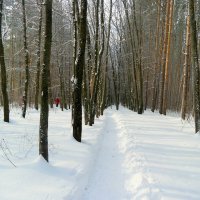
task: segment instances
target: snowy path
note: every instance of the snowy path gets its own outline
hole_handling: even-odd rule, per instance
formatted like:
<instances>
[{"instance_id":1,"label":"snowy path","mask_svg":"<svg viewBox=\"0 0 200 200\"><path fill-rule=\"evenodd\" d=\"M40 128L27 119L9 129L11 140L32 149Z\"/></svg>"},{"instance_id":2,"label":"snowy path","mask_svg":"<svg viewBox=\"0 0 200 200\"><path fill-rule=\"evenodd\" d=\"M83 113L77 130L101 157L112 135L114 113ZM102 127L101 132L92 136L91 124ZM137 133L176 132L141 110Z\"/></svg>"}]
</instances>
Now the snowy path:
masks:
<instances>
[{"instance_id":1,"label":"snowy path","mask_svg":"<svg viewBox=\"0 0 200 200\"><path fill-rule=\"evenodd\" d=\"M125 181L122 163L123 163L123 156L120 152L118 144L119 144L119 135L120 131L115 120L114 119L112 114L108 113L106 118L106 122L103 134L104 134L100 149L98 151L97 156L95 160L95 164L94 168L90 174L89 183L86 189L85 195L83 199L84 200L120 200L124 199L123 195L126 194L124 190L124 179Z\"/></svg>"}]
</instances>

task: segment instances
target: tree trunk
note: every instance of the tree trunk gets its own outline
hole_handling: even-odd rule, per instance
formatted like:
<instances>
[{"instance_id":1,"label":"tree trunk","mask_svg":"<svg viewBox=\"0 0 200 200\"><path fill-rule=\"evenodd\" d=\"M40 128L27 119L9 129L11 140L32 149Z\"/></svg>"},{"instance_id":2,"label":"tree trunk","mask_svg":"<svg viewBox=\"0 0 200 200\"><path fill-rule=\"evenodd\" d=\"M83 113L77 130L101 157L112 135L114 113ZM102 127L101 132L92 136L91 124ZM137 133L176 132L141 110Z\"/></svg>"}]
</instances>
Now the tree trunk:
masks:
<instances>
[{"instance_id":1,"label":"tree trunk","mask_svg":"<svg viewBox=\"0 0 200 200\"><path fill-rule=\"evenodd\" d=\"M49 82L49 71L50 67L51 51L52 30L52 0L46 0L46 5L45 3L46 11L45 36L44 47L43 60L44 62L42 68L42 74L41 93L41 105L40 120L39 139L39 153L43 156L46 161L48 161L48 125L49 105L48 98L49 94L48 90Z\"/></svg>"},{"instance_id":2,"label":"tree trunk","mask_svg":"<svg viewBox=\"0 0 200 200\"><path fill-rule=\"evenodd\" d=\"M0 0L0 56L1 72L1 77L2 93L3 99L4 115L4 120L5 122L9 122L9 103L7 89L7 76L5 63L4 54L4 50L2 34L2 20L3 4L3 0Z\"/></svg>"},{"instance_id":3,"label":"tree trunk","mask_svg":"<svg viewBox=\"0 0 200 200\"><path fill-rule=\"evenodd\" d=\"M106 45L106 53L105 58L106 56L105 60L106 58L105 64L105 68L103 74L103 89L102 93L101 108L101 115L103 115L103 110L104 112L105 107L107 92L107 81L108 65L109 49L110 37L111 27L112 13L113 7L112 9L113 5L113 4L112 0L110 0L110 10L108 24L107 42Z\"/></svg>"},{"instance_id":4,"label":"tree trunk","mask_svg":"<svg viewBox=\"0 0 200 200\"><path fill-rule=\"evenodd\" d=\"M48 93L49 96L48 99L49 97L49 102L50 108L54 108L53 107L54 100L52 92L51 77L51 64L49 67L49 72L48 70L49 76L48 74L49 78L48 82L49 80L48 87L49 93L48 91L49 95Z\"/></svg>"},{"instance_id":5,"label":"tree trunk","mask_svg":"<svg viewBox=\"0 0 200 200\"><path fill-rule=\"evenodd\" d=\"M79 46L78 53L74 68L74 88L73 103L74 109L72 127L73 125L73 137L79 142L81 142L82 130L82 89L83 75L83 71L85 63L85 49L86 41L87 13L87 0L81 0L81 10L80 17L79 32L78 37L79 35Z\"/></svg>"},{"instance_id":6,"label":"tree trunk","mask_svg":"<svg viewBox=\"0 0 200 200\"><path fill-rule=\"evenodd\" d=\"M23 97L22 113L22 117L25 118L27 108L28 96L29 79L29 54L27 42L27 28L26 13L25 4L25 0L22 0L23 17L23 29L24 45L25 62L25 83Z\"/></svg>"},{"instance_id":7,"label":"tree trunk","mask_svg":"<svg viewBox=\"0 0 200 200\"><path fill-rule=\"evenodd\" d=\"M200 72L199 72L198 53L198 48L197 32L194 7L194 0L189 0L189 13L190 17L191 35L191 45L192 57L193 73L194 77L193 78L193 92L194 110L195 128L195 133L199 132L200 128L200 100L199 81L200 81L199 78Z\"/></svg>"},{"instance_id":8,"label":"tree trunk","mask_svg":"<svg viewBox=\"0 0 200 200\"><path fill-rule=\"evenodd\" d=\"M95 111L95 98L97 91L97 87L98 79L97 81L99 74L98 64L99 54L98 56L99 48L99 5L100 0L97 0L96 3L95 13L96 17L95 19L96 23L95 32L95 44L94 67L92 77L91 89L90 108L90 117L89 124L91 127L94 123Z\"/></svg>"},{"instance_id":9,"label":"tree trunk","mask_svg":"<svg viewBox=\"0 0 200 200\"><path fill-rule=\"evenodd\" d=\"M159 104L159 113L162 114L163 114L163 99L164 91L165 71L166 61L167 49L167 45L169 33L169 21L170 5L170 1L172 0L168 0L167 3L166 11L165 24L165 35L163 51L162 60L162 65L161 78L160 87Z\"/></svg>"},{"instance_id":10,"label":"tree trunk","mask_svg":"<svg viewBox=\"0 0 200 200\"><path fill-rule=\"evenodd\" d=\"M161 7L161 0L157 0L157 22L156 39L156 49L155 56L154 73L153 86L152 91L153 89L152 94L152 98L151 111L154 112L156 107L157 93L158 88L156 87L157 85L158 80L157 80L159 64L159 55L160 57L159 52L160 48L159 47L160 41L159 43L160 39L159 41L160 35L160 23Z\"/></svg>"},{"instance_id":11,"label":"tree trunk","mask_svg":"<svg viewBox=\"0 0 200 200\"><path fill-rule=\"evenodd\" d=\"M40 52L41 44L41 38L42 34L41 36L42 30L42 6L40 5L39 4L40 8L40 14L39 23L38 34L37 53L37 66L36 81L35 97L35 109L38 110L38 106L39 102L38 103L39 98L40 84L40 73L41 63L40 65L41 59L41 50Z\"/></svg>"},{"instance_id":12,"label":"tree trunk","mask_svg":"<svg viewBox=\"0 0 200 200\"><path fill-rule=\"evenodd\" d=\"M167 49L166 55L165 72L164 88L163 95L163 103L162 112L165 116L166 115L167 105L167 98L168 86L169 66L170 57L171 43L171 38L173 23L173 12L174 0L171 0L170 3L170 7L169 22L169 26L168 24L169 28L168 34Z\"/></svg>"},{"instance_id":13,"label":"tree trunk","mask_svg":"<svg viewBox=\"0 0 200 200\"><path fill-rule=\"evenodd\" d=\"M105 34L104 25L104 0L101 0L101 12L100 16L101 20L100 21L101 27L100 31L101 35L100 44L100 49L98 55L98 64L97 62L98 68L97 73L95 77L96 83L95 81L94 88L94 106L92 119L94 124L95 112L98 113L98 106L100 103L98 105L98 100L100 101L100 99L98 99L98 93L100 92L100 87L101 83L100 79L102 70L102 58L104 51ZM98 117L98 114L97 115Z\"/></svg>"},{"instance_id":14,"label":"tree trunk","mask_svg":"<svg viewBox=\"0 0 200 200\"><path fill-rule=\"evenodd\" d=\"M140 106L139 103L139 88L137 80L137 74L136 63L136 59L138 63L138 61L135 55L136 53L136 47L133 34L132 32L131 25L129 17L127 2L128 1L123 0L122 2L125 10L125 14L127 22L128 29L128 33L131 41L130 40L131 49L132 53L131 51L132 57L131 55L133 72L134 83L135 103L134 107L136 107L136 109L139 113L140 108L138 107Z\"/></svg>"},{"instance_id":15,"label":"tree trunk","mask_svg":"<svg viewBox=\"0 0 200 200\"><path fill-rule=\"evenodd\" d=\"M185 60L183 74L183 88L182 99L181 112L181 116L183 120L185 120L187 107L188 100L188 96L189 80L189 75L190 59L190 28L190 18L191 17L187 16L187 23L186 40L186 45Z\"/></svg>"},{"instance_id":16,"label":"tree trunk","mask_svg":"<svg viewBox=\"0 0 200 200\"><path fill-rule=\"evenodd\" d=\"M78 21L77 17L78 19L78 14L79 14L77 10L78 9L77 6L77 2L78 1L74 0L72 2L72 9L73 25L73 77L71 79L71 84L69 85L72 85L72 125L73 127L74 119L74 97L75 99L74 94L74 81L75 69L76 63L77 51L78 39L77 34L78 36L78 22L76 21Z\"/></svg>"}]
</instances>

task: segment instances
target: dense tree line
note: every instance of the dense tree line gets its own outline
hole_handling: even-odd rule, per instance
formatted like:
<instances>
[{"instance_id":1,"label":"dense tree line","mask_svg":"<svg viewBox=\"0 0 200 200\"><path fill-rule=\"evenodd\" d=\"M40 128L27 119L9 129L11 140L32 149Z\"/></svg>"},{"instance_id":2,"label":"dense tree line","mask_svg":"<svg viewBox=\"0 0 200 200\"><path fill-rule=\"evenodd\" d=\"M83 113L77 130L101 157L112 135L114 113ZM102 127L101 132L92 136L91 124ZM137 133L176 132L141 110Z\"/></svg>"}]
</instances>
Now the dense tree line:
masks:
<instances>
[{"instance_id":1,"label":"dense tree line","mask_svg":"<svg viewBox=\"0 0 200 200\"><path fill-rule=\"evenodd\" d=\"M199 52L200 6L200 0L152 0L148 1L138 0L111 0L107 1L101 0L94 1L74 0L5 0L0 0L0 47L1 81L2 88L0 102L4 109L4 121L9 122L9 107L16 106L22 107L22 116L25 117L27 107L40 108L40 152L48 161L48 118L49 106L53 108L53 101L58 95L61 99L61 110L72 108L72 122L74 138L81 143L82 125L82 106L84 117L84 124L92 126L95 122L95 118L103 114L106 108L114 104L118 110L120 104L140 114L149 108L153 112L158 110L160 114L166 115L168 111L179 112L183 120L193 115L195 122L195 133L200 130L199 62Z\"/></svg>"}]
</instances>

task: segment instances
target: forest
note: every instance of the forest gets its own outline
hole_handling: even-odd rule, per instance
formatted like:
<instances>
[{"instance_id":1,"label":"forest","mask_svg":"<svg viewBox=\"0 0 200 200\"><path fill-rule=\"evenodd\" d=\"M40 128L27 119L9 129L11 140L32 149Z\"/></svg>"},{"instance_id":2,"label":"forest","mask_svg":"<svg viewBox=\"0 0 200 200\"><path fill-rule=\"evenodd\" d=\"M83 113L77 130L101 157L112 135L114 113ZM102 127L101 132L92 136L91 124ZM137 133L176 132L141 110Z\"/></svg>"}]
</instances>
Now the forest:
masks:
<instances>
[{"instance_id":1,"label":"forest","mask_svg":"<svg viewBox=\"0 0 200 200\"><path fill-rule=\"evenodd\" d=\"M189 137L194 137L200 133L200 70L199 62L200 42L200 0L194 0L0 0L0 63L1 67L0 74L1 78L0 107L0 133L1 139L0 148L3 156L12 166L16 167L17 159L12 157L9 142L5 140L5 132L15 132L11 125L18 125L17 121L27 123L26 131L31 127L38 127L34 132L36 152L49 162L52 153L51 124L60 124L59 119L68 126L68 134L72 135L74 140L69 140L75 145L84 145L88 141L84 138L85 130L95 133L95 128L103 119L112 125L105 125L108 131L121 133L117 128L130 131L136 127L138 131L143 128L149 129L159 127L160 132L167 130L169 126L175 126L181 132L180 123L191 133ZM116 199L146 199L142 196L126 197L128 198L101 196L98 198L111 200ZM66 199L83 200L95 199L99 196L87 196L83 197L66 197ZM195 196L180 196L174 199L200 199L200 192ZM147 199L161 199L158 193L154 196L153 189ZM65 199L65 198L47 196L43 199ZM145 141L145 137L135 132L137 138ZM24 135L26 142L34 139ZM142 186L148 178L144 178L142 174ZM52 121L51 116L54 112L56 121ZM109 141L109 145L115 140L114 135ZM54 105L57 99L58 108ZM147 135L147 139L151 141L151 137ZM58 125L58 131L63 127ZM122 161L116 161L116 166ZM25 152L31 151L32 146ZM156 134L155 138L162 137ZM198 176L200 182L200 170ZM139 190L136 184L135 190ZM165 150L159 147L160 151ZM197 165L200 166L200 159ZM149 185L152 181L147 181ZM7 200L15 199L11 197ZM126 123L127 127L122 123Z\"/></svg>"}]
</instances>

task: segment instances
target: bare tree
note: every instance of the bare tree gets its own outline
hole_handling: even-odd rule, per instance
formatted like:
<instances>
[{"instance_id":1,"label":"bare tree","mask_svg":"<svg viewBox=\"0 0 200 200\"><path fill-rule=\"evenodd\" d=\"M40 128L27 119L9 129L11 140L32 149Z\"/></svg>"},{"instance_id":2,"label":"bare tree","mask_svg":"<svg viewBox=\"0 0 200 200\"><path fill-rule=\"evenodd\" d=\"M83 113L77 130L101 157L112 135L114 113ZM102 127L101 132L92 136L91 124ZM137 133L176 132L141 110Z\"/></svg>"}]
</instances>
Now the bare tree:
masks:
<instances>
[{"instance_id":1,"label":"bare tree","mask_svg":"<svg viewBox=\"0 0 200 200\"><path fill-rule=\"evenodd\" d=\"M5 63L4 52L3 40L2 29L2 23L3 7L3 0L0 0L0 56L1 72L1 76L2 92L3 98L4 114L4 120L5 122L9 122L9 105L7 89L7 76Z\"/></svg>"},{"instance_id":2,"label":"bare tree","mask_svg":"<svg viewBox=\"0 0 200 200\"><path fill-rule=\"evenodd\" d=\"M42 1L38 6L39 6L39 10L40 14L39 18L38 35L37 52L37 66L36 79L35 83L36 81L35 96L35 109L38 110L38 106L39 102L38 103L39 98L40 82L40 78L41 62L41 49L40 51L41 47L42 27L42 3L41 5Z\"/></svg>"},{"instance_id":3,"label":"bare tree","mask_svg":"<svg viewBox=\"0 0 200 200\"><path fill-rule=\"evenodd\" d=\"M26 13L25 4L25 0L22 0L22 4L23 18L23 30L24 44L24 48L25 64L25 83L23 97L22 113L22 117L26 118L25 117L27 108L28 96L29 79L29 61L30 63L29 58L29 54L27 42L27 26Z\"/></svg>"},{"instance_id":4,"label":"bare tree","mask_svg":"<svg viewBox=\"0 0 200 200\"><path fill-rule=\"evenodd\" d=\"M191 35L191 43L192 57L193 73L194 75L193 80L193 88L194 92L193 96L194 102L194 109L195 127L195 133L197 133L200 129L200 93L199 89L200 85L200 74L199 69L198 52L198 48L197 32L195 15L194 6L194 0L189 0L189 13L190 17Z\"/></svg>"},{"instance_id":5,"label":"bare tree","mask_svg":"<svg viewBox=\"0 0 200 200\"><path fill-rule=\"evenodd\" d=\"M81 0L81 6L80 4L81 9L80 16L80 21L78 30L78 39L79 39L78 43L79 47L78 49L77 56L74 67L74 83L73 102L73 119L72 123L73 129L73 137L79 142L81 142L82 130L82 91L83 75L83 71L85 63L85 55L86 37L87 17L87 0ZM74 3L75 0L72 2Z\"/></svg>"},{"instance_id":6,"label":"bare tree","mask_svg":"<svg viewBox=\"0 0 200 200\"><path fill-rule=\"evenodd\" d=\"M54 0L46 0L45 5L46 10L45 14L45 38L44 45L43 60L44 62L42 66L42 73L41 94L41 104L40 119L39 140L39 153L43 156L46 161L48 161L48 124L49 108L49 104L48 100L49 94L48 90L49 86L49 75L50 65L51 55L52 25L52 1Z\"/></svg>"},{"instance_id":7,"label":"bare tree","mask_svg":"<svg viewBox=\"0 0 200 200\"><path fill-rule=\"evenodd\" d=\"M190 69L189 71L190 65L190 18L191 17L187 16L187 23L186 40L185 57L184 69L183 74L183 90L182 97L181 114L181 118L185 120L187 107L188 107L188 96L189 80L189 75Z\"/></svg>"}]
</instances>

